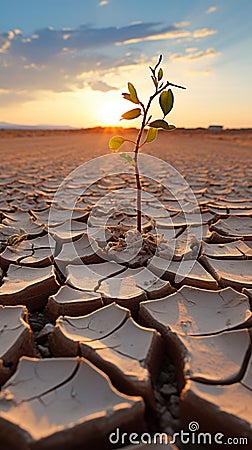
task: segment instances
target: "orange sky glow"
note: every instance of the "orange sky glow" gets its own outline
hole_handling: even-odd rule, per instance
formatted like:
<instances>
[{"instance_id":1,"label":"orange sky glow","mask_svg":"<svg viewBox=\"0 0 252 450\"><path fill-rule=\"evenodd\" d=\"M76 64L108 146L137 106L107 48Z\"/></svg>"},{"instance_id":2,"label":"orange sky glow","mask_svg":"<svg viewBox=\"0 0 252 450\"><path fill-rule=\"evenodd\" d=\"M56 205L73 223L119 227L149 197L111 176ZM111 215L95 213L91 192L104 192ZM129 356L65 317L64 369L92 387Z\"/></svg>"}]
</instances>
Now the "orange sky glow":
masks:
<instances>
[{"instance_id":1,"label":"orange sky glow","mask_svg":"<svg viewBox=\"0 0 252 450\"><path fill-rule=\"evenodd\" d=\"M252 127L250 108L252 97L250 77L251 67L248 56L251 48L251 33L248 18L252 9L251 4L243 0L239 3L226 0L216 2L192 0L189 7L185 0L179 0L178 5L171 10L169 2L162 0L156 2L158 7L150 9L145 1L134 2L133 0L116 2L112 0L101 2L87 0L83 8L83 2L72 0L71 11L64 1L60 9L47 0L40 4L40 15L30 0L22 1L22 11L19 3L15 0L17 10L15 14L9 10L10 6L6 3L0 22L0 122L29 125L46 124L86 128L96 126L139 126L140 120L120 121L121 114L131 108L130 104L122 98L121 94L126 91L128 80L134 84L141 100L146 103L153 90L149 65L155 64L160 53L164 54L162 66L166 80L185 86L187 91L174 90L175 106L168 118L169 122L179 127L207 127L211 124L219 124L227 128ZM152 111L153 118L160 118L160 109L157 102Z\"/></svg>"}]
</instances>

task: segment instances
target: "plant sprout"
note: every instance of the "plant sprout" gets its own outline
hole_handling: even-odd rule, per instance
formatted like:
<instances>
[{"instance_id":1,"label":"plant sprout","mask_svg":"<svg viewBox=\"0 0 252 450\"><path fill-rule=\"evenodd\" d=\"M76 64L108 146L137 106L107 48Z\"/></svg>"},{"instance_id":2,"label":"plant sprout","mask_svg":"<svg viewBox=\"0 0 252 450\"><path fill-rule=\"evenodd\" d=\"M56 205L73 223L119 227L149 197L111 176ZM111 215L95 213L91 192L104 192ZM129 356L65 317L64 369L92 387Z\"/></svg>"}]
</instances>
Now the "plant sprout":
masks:
<instances>
[{"instance_id":1,"label":"plant sprout","mask_svg":"<svg viewBox=\"0 0 252 450\"><path fill-rule=\"evenodd\" d=\"M139 150L147 143L153 142L156 138L158 133L158 129L163 129L169 131L174 130L175 126L168 123L165 119L172 109L174 104L174 95L169 86L185 89L184 87L165 81L167 82L162 81L164 75L163 70L160 66L162 60L162 56L161 54L155 67L150 67L152 81L154 85L154 93L150 96L147 105L140 101L136 90L133 84L128 81L128 92L122 94L125 99L139 106L122 114L121 119L130 120L135 119L142 116L142 122L135 142L120 136L115 136L110 139L109 144L110 149L117 152L123 143L127 141L134 144L134 159L126 153L121 153L120 156L128 161L135 169L135 177L137 194L136 195L137 223L136 223L138 232L141 233L142 229L141 201L142 197L142 189L138 161ZM152 121L152 115L150 115L150 108L154 100L159 95L159 103L163 116L161 119ZM146 127L149 127L146 136L142 136Z\"/></svg>"}]
</instances>

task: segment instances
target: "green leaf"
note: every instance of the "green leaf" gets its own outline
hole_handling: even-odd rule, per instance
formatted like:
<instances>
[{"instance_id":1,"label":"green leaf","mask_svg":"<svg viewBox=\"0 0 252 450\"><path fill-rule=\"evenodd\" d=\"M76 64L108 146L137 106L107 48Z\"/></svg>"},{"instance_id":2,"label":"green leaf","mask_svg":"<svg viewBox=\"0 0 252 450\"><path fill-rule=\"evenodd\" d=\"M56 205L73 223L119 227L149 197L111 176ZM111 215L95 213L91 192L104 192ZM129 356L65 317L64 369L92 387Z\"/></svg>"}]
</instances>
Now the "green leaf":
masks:
<instances>
[{"instance_id":1,"label":"green leaf","mask_svg":"<svg viewBox=\"0 0 252 450\"><path fill-rule=\"evenodd\" d=\"M147 143L149 143L155 140L157 136L158 130L157 128L149 128L147 133L146 142Z\"/></svg>"},{"instance_id":2,"label":"green leaf","mask_svg":"<svg viewBox=\"0 0 252 450\"><path fill-rule=\"evenodd\" d=\"M170 112L173 107L174 101L174 97L172 92L170 88L168 91L163 91L160 95L159 100L160 106L164 115L164 117Z\"/></svg>"},{"instance_id":3,"label":"green leaf","mask_svg":"<svg viewBox=\"0 0 252 450\"><path fill-rule=\"evenodd\" d=\"M170 125L164 120L156 120L152 122L148 125L151 127L156 128L161 128L166 130L170 130L169 131L174 129L175 127L174 125Z\"/></svg>"},{"instance_id":4,"label":"green leaf","mask_svg":"<svg viewBox=\"0 0 252 450\"><path fill-rule=\"evenodd\" d=\"M141 109L139 108L135 108L135 109L128 111L123 114L122 113L121 119L131 120L136 118L140 116L141 114Z\"/></svg>"},{"instance_id":5,"label":"green leaf","mask_svg":"<svg viewBox=\"0 0 252 450\"><path fill-rule=\"evenodd\" d=\"M133 158L129 155L126 154L128 153L120 153L120 157L124 159L129 162L132 166L135 166L135 162Z\"/></svg>"},{"instance_id":6,"label":"green leaf","mask_svg":"<svg viewBox=\"0 0 252 450\"><path fill-rule=\"evenodd\" d=\"M161 120L156 120L150 123L149 126L155 128L159 128L168 129L169 126L167 122L163 120L159 119Z\"/></svg>"},{"instance_id":7,"label":"green leaf","mask_svg":"<svg viewBox=\"0 0 252 450\"><path fill-rule=\"evenodd\" d=\"M124 142L126 140L122 137L118 136L115 136L111 138L109 142L109 148L113 150L114 151L118 151L118 150Z\"/></svg>"},{"instance_id":8,"label":"green leaf","mask_svg":"<svg viewBox=\"0 0 252 450\"><path fill-rule=\"evenodd\" d=\"M158 81L160 81L161 80L163 76L163 71L161 67L158 72Z\"/></svg>"},{"instance_id":9,"label":"green leaf","mask_svg":"<svg viewBox=\"0 0 252 450\"><path fill-rule=\"evenodd\" d=\"M128 87L130 95L131 101L134 103L139 104L139 101L136 90L132 83L128 82Z\"/></svg>"},{"instance_id":10,"label":"green leaf","mask_svg":"<svg viewBox=\"0 0 252 450\"><path fill-rule=\"evenodd\" d=\"M127 100L132 102L132 101L131 97L129 93L122 93L123 98Z\"/></svg>"}]
</instances>

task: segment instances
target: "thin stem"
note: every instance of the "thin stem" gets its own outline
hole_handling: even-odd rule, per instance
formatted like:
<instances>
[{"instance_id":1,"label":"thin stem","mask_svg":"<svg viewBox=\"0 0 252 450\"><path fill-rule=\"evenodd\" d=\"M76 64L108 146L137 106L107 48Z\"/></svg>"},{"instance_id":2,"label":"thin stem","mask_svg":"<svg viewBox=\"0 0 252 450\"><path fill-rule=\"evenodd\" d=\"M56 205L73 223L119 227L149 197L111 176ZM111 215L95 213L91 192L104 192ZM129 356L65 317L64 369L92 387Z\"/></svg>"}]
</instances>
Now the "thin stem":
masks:
<instances>
[{"instance_id":1,"label":"thin stem","mask_svg":"<svg viewBox=\"0 0 252 450\"><path fill-rule=\"evenodd\" d=\"M140 147L141 140L145 126L146 126L148 113L150 107L153 100L158 93L159 92L155 92L149 99L146 109L142 103L140 103L143 109L143 117L140 129L137 138L135 149L135 155L134 159L135 163L135 176L137 192L136 204L137 212L137 229L141 234L142 228L142 217L141 213L142 193L142 189L139 170L138 161L138 155Z\"/></svg>"},{"instance_id":2,"label":"thin stem","mask_svg":"<svg viewBox=\"0 0 252 450\"><path fill-rule=\"evenodd\" d=\"M137 192L136 198L137 218L137 229L140 234L142 230L142 217L141 213L142 193L142 189L139 170L138 161L138 155L140 147L140 144L143 132L146 122L146 120L148 109L143 106L143 117L141 127L138 134L135 149L135 158L134 156L135 164L135 176Z\"/></svg>"},{"instance_id":3,"label":"thin stem","mask_svg":"<svg viewBox=\"0 0 252 450\"><path fill-rule=\"evenodd\" d=\"M137 229L140 234L142 230L142 222L141 209L142 189L140 177L138 162L138 152L135 151L135 159L134 157L135 163L135 176L137 192L136 200L137 216Z\"/></svg>"},{"instance_id":4,"label":"thin stem","mask_svg":"<svg viewBox=\"0 0 252 450\"><path fill-rule=\"evenodd\" d=\"M135 176L137 192L136 200L137 216L137 229L141 234L142 228L142 216L141 212L142 194L142 187L141 183L140 176L138 161L138 156L139 150L145 142L141 143L143 133L145 126L149 123L148 113L153 100L158 95L169 86L177 87L178 88L185 89L185 87L174 84L167 81L165 85L162 84L159 88L157 83L156 88L154 93L149 99L147 106L145 107L143 103L139 101L139 103L142 108L143 113L143 117L140 129L137 138L135 145L135 154L134 158L135 164ZM155 74L156 70L162 59L161 54L159 60L154 69L150 68L152 73L155 80L157 80Z\"/></svg>"},{"instance_id":5,"label":"thin stem","mask_svg":"<svg viewBox=\"0 0 252 450\"><path fill-rule=\"evenodd\" d=\"M168 82L166 83L168 83L167 86L169 86L169 85L174 87L182 89L186 89L187 88L176 84L175 84Z\"/></svg>"},{"instance_id":6,"label":"thin stem","mask_svg":"<svg viewBox=\"0 0 252 450\"><path fill-rule=\"evenodd\" d=\"M124 138L125 143L126 142L130 142L136 145L136 142L130 139Z\"/></svg>"}]
</instances>

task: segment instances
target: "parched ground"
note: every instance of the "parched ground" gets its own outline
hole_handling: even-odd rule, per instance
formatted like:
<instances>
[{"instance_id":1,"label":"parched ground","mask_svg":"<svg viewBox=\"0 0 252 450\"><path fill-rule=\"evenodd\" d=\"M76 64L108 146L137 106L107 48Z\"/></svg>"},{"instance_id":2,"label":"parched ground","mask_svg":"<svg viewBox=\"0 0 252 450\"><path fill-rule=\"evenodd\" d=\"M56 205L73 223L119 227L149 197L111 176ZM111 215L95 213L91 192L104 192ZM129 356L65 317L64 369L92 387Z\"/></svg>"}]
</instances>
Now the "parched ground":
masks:
<instances>
[{"instance_id":1,"label":"parched ground","mask_svg":"<svg viewBox=\"0 0 252 450\"><path fill-rule=\"evenodd\" d=\"M48 153L54 162L58 164L67 171L90 159L110 152L108 144L110 138L114 135L123 135L134 140L136 136L136 130L126 130L109 128L105 129L95 129L74 131L70 130L63 131L29 130L25 131L19 130L0 130L1 154L3 168L12 164L14 159L20 168L31 165L40 161L40 165L48 164ZM189 168L193 162L194 167L205 168L211 171L221 169L223 165L239 163L242 169L246 164L251 164L251 150L252 130L228 130L221 132L210 132L206 130L183 130L179 129L171 132L159 132L159 136L156 141L145 146L143 152L148 153L163 159L175 165L178 170ZM124 144L123 151L132 151L131 144Z\"/></svg>"},{"instance_id":2,"label":"parched ground","mask_svg":"<svg viewBox=\"0 0 252 450\"><path fill-rule=\"evenodd\" d=\"M133 233L135 222L135 201L133 168L126 164L120 175L121 158L112 157L107 144L112 135L121 135L134 140L135 130L96 129L87 130L51 131L0 130L0 384L0 450L119 448L139 441L131 448L153 448L145 442L162 433L163 448L212 449L228 444L230 448L250 448L252 444L251 414L252 366L251 350L252 322L252 130L229 130L218 132L203 130L178 130L169 133L160 132L156 141L144 147L143 153L160 159L164 163L148 158L142 162L144 238ZM132 151L130 144L125 143L121 151ZM166 444L176 432L175 444ZM55 198L55 193L63 180L60 190ZM187 442L182 432L189 433ZM107 154L106 158L91 162Z\"/></svg>"}]
</instances>

